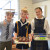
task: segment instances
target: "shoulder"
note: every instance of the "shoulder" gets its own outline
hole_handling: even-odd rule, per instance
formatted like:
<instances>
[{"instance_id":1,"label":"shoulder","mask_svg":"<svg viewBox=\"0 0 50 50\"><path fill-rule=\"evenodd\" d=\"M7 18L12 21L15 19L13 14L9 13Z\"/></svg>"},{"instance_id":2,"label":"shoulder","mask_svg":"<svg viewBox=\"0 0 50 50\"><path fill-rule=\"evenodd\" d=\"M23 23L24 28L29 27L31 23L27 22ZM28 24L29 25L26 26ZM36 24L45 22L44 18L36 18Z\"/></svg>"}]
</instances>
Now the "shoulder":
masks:
<instances>
[{"instance_id":1,"label":"shoulder","mask_svg":"<svg viewBox=\"0 0 50 50\"><path fill-rule=\"evenodd\" d=\"M34 19L31 20L34 21Z\"/></svg>"},{"instance_id":2,"label":"shoulder","mask_svg":"<svg viewBox=\"0 0 50 50\"><path fill-rule=\"evenodd\" d=\"M21 25L21 24L20 20L19 20L15 22L15 25Z\"/></svg>"},{"instance_id":3,"label":"shoulder","mask_svg":"<svg viewBox=\"0 0 50 50\"><path fill-rule=\"evenodd\" d=\"M36 18L32 19L31 23L34 23L34 19Z\"/></svg>"},{"instance_id":4,"label":"shoulder","mask_svg":"<svg viewBox=\"0 0 50 50\"><path fill-rule=\"evenodd\" d=\"M50 23L48 19L46 17L45 19L45 23L44 21L45 25L50 25Z\"/></svg>"},{"instance_id":5,"label":"shoulder","mask_svg":"<svg viewBox=\"0 0 50 50\"><path fill-rule=\"evenodd\" d=\"M28 21L26 22L30 25L32 24Z\"/></svg>"},{"instance_id":6,"label":"shoulder","mask_svg":"<svg viewBox=\"0 0 50 50\"><path fill-rule=\"evenodd\" d=\"M20 22L20 20L19 20L15 22L16 24Z\"/></svg>"},{"instance_id":7,"label":"shoulder","mask_svg":"<svg viewBox=\"0 0 50 50\"><path fill-rule=\"evenodd\" d=\"M48 23L48 19L46 18L45 17L45 22Z\"/></svg>"},{"instance_id":8,"label":"shoulder","mask_svg":"<svg viewBox=\"0 0 50 50\"><path fill-rule=\"evenodd\" d=\"M26 22L30 24L30 21L28 21Z\"/></svg>"}]
</instances>

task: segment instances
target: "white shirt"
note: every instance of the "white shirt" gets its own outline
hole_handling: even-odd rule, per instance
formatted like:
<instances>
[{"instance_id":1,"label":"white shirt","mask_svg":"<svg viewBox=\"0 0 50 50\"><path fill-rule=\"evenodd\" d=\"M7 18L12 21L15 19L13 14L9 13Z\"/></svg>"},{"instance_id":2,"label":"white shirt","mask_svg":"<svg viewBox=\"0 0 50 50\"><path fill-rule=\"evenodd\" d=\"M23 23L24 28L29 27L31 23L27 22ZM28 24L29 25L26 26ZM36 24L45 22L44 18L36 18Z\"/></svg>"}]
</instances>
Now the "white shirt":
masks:
<instances>
[{"instance_id":1,"label":"white shirt","mask_svg":"<svg viewBox=\"0 0 50 50\"><path fill-rule=\"evenodd\" d=\"M21 23L21 27L26 24L30 22L26 20L27 21L23 24L20 20L17 20Z\"/></svg>"},{"instance_id":2,"label":"white shirt","mask_svg":"<svg viewBox=\"0 0 50 50\"><path fill-rule=\"evenodd\" d=\"M44 28L47 34L49 33L49 25L47 19L45 19L44 26ZM34 18L31 23L31 29L34 33L35 26L34 25ZM44 19L44 17L43 17L39 19ZM36 19L38 19L37 16Z\"/></svg>"},{"instance_id":3,"label":"white shirt","mask_svg":"<svg viewBox=\"0 0 50 50\"><path fill-rule=\"evenodd\" d=\"M0 22L0 41L3 42L11 41L12 39L12 35L14 27L13 21L10 22L9 28L9 36L7 40L6 39L6 33L7 25L9 22L6 20L5 20L7 24L5 25L4 26L3 22Z\"/></svg>"}]
</instances>

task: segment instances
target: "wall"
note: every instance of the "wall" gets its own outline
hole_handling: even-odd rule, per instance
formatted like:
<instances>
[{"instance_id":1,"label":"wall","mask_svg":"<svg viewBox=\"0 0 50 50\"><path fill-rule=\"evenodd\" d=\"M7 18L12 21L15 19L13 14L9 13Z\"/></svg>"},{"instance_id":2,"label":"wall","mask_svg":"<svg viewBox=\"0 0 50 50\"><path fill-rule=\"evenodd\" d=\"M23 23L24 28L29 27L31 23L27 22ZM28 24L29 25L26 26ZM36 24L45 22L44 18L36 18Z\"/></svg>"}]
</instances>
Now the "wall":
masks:
<instances>
[{"instance_id":1,"label":"wall","mask_svg":"<svg viewBox=\"0 0 50 50\"><path fill-rule=\"evenodd\" d=\"M33 15L36 16L34 10L36 7L42 6L46 6L46 16L48 20L50 26L50 1L49 0L47 1L34 4L33 5Z\"/></svg>"},{"instance_id":2,"label":"wall","mask_svg":"<svg viewBox=\"0 0 50 50\"><path fill-rule=\"evenodd\" d=\"M33 16L33 10L32 12L33 8L32 0L20 0L20 10L25 7L27 7L29 14L29 20L30 22Z\"/></svg>"},{"instance_id":3,"label":"wall","mask_svg":"<svg viewBox=\"0 0 50 50\"><path fill-rule=\"evenodd\" d=\"M27 7L29 14L29 21L31 22L32 19L36 16L35 13L34 9L37 7L42 6L46 6L46 17L50 18L50 0L38 3L33 4L32 0L20 0L20 10L25 7ZM48 20L49 20L49 19L48 18ZM50 23L50 22L49 21L49 23Z\"/></svg>"}]
</instances>

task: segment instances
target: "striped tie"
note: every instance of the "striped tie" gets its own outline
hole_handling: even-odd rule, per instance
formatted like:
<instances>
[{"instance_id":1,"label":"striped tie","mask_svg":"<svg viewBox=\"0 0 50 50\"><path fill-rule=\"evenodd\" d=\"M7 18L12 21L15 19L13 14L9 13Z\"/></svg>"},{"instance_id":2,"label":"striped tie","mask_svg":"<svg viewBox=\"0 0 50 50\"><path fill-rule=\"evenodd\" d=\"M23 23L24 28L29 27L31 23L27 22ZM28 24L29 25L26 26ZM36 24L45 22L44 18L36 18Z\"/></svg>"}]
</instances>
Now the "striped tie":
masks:
<instances>
[{"instance_id":1,"label":"striped tie","mask_svg":"<svg viewBox=\"0 0 50 50\"><path fill-rule=\"evenodd\" d=\"M6 41L8 39L9 35L9 25L11 24L7 24L6 33Z\"/></svg>"}]
</instances>

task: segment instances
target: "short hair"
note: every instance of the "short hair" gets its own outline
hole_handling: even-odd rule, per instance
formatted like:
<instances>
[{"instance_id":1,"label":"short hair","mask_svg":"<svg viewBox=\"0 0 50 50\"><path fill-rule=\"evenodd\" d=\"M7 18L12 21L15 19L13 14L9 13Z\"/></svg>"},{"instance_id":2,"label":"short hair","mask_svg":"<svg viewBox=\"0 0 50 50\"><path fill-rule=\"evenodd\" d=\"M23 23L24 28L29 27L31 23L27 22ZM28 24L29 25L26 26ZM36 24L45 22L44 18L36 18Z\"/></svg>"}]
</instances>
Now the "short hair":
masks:
<instances>
[{"instance_id":1,"label":"short hair","mask_svg":"<svg viewBox=\"0 0 50 50\"><path fill-rule=\"evenodd\" d=\"M36 9L34 10L39 9L42 11L42 8L41 7L36 7L38 8L34 8Z\"/></svg>"},{"instance_id":2,"label":"short hair","mask_svg":"<svg viewBox=\"0 0 50 50\"><path fill-rule=\"evenodd\" d=\"M25 8L21 9L21 11L25 12L23 13L28 13L27 9Z\"/></svg>"},{"instance_id":3,"label":"short hair","mask_svg":"<svg viewBox=\"0 0 50 50\"><path fill-rule=\"evenodd\" d=\"M13 18L13 13L9 11L5 13L7 14L5 15L12 15Z\"/></svg>"}]
</instances>

